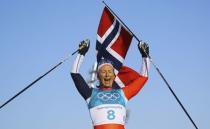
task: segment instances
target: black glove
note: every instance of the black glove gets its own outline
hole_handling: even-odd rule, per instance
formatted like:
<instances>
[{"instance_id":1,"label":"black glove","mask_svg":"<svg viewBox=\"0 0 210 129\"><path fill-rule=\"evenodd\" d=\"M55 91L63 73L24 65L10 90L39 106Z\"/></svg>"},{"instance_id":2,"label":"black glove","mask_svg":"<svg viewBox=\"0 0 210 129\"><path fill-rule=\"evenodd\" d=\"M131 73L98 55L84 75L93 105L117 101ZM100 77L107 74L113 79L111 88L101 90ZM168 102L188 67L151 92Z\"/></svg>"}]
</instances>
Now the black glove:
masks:
<instances>
[{"instance_id":1,"label":"black glove","mask_svg":"<svg viewBox=\"0 0 210 129\"><path fill-rule=\"evenodd\" d=\"M148 57L149 55L149 45L147 43L143 42L139 42L138 44L138 48L143 58L144 57Z\"/></svg>"},{"instance_id":2,"label":"black glove","mask_svg":"<svg viewBox=\"0 0 210 129\"><path fill-rule=\"evenodd\" d=\"M79 52L81 55L85 55L87 52L89 48L90 44L89 42L90 42L88 39L87 40L83 40L79 45Z\"/></svg>"}]
</instances>

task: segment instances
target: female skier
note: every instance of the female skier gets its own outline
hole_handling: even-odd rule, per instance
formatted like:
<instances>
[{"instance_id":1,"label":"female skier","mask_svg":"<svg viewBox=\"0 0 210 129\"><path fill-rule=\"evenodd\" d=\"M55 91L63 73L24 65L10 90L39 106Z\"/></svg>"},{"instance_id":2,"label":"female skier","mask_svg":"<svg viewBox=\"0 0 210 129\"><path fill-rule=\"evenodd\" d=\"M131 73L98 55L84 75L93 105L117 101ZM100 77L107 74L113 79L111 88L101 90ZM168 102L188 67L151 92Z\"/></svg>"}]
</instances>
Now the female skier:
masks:
<instances>
[{"instance_id":1,"label":"female skier","mask_svg":"<svg viewBox=\"0 0 210 129\"><path fill-rule=\"evenodd\" d=\"M149 61L148 57L149 53L149 47L146 43L138 44L138 48L142 56L142 65L141 72L138 78L130 83L130 84L122 88L117 89L112 87L115 77L114 68L112 64L109 60L103 59L98 63L97 71L97 75L99 80L99 86L96 88L90 88L79 72L80 66L85 56L85 55L89 48L89 45L82 41L79 46L80 48L72 69L71 76L74 82L77 89L86 102L88 107L94 128L95 129L125 129L124 127L126 116L126 105L127 101L137 94L146 82L148 79L148 73Z\"/></svg>"}]
</instances>

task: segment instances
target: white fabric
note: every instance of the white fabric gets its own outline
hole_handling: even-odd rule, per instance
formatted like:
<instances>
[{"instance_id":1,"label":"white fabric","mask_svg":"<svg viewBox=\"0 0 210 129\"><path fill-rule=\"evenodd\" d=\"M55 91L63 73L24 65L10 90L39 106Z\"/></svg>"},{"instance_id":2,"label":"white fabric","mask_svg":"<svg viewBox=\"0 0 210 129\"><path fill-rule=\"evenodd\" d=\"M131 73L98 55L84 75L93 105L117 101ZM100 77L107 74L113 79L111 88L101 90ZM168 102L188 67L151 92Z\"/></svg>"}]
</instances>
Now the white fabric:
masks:
<instances>
[{"instance_id":1,"label":"white fabric","mask_svg":"<svg viewBox=\"0 0 210 129\"><path fill-rule=\"evenodd\" d=\"M106 65L108 65L114 68L112 64L110 63L103 63L99 65L98 68L98 72L100 69L101 68Z\"/></svg>"},{"instance_id":2,"label":"white fabric","mask_svg":"<svg viewBox=\"0 0 210 129\"><path fill-rule=\"evenodd\" d=\"M125 87L124 83L122 82L118 76L115 77L115 81L121 88Z\"/></svg>"},{"instance_id":3,"label":"white fabric","mask_svg":"<svg viewBox=\"0 0 210 129\"><path fill-rule=\"evenodd\" d=\"M79 54L78 54L75 60L73 65L72 70L71 72L74 73L79 73L80 68L82 61L83 63L84 56Z\"/></svg>"},{"instance_id":4,"label":"white fabric","mask_svg":"<svg viewBox=\"0 0 210 129\"><path fill-rule=\"evenodd\" d=\"M124 125L125 123L126 114L126 110L125 107L119 104L102 104L104 105L100 105L90 109L90 113L93 123L94 126L98 125L107 124L119 124Z\"/></svg>"},{"instance_id":5,"label":"white fabric","mask_svg":"<svg viewBox=\"0 0 210 129\"><path fill-rule=\"evenodd\" d=\"M113 23L101 38L97 33L97 40L102 44L104 41L112 31L114 28L116 24L116 18Z\"/></svg>"},{"instance_id":6,"label":"white fabric","mask_svg":"<svg viewBox=\"0 0 210 129\"><path fill-rule=\"evenodd\" d=\"M143 59L142 64L141 71L141 75L145 77L148 77L148 72L150 64L149 58L143 58L142 61Z\"/></svg>"},{"instance_id":7,"label":"white fabric","mask_svg":"<svg viewBox=\"0 0 210 129\"><path fill-rule=\"evenodd\" d=\"M111 48L112 46L116 41L120 35L121 29L121 25L119 25L119 28L117 33L110 43L106 49L107 51L122 63L123 63L124 59L121 55L119 55L116 51Z\"/></svg>"},{"instance_id":8,"label":"white fabric","mask_svg":"<svg viewBox=\"0 0 210 129\"><path fill-rule=\"evenodd\" d=\"M92 97L90 97L86 99L86 100L87 105L90 101L90 98Z\"/></svg>"}]
</instances>

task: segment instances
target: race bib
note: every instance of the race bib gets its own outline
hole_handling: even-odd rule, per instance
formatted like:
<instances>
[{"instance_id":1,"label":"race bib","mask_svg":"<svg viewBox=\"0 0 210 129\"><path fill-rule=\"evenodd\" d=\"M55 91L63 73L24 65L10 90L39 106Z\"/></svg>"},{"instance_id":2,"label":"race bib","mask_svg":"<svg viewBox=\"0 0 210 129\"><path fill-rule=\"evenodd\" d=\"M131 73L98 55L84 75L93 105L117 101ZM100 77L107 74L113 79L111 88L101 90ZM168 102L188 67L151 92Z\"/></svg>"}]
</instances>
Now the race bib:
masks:
<instances>
[{"instance_id":1,"label":"race bib","mask_svg":"<svg viewBox=\"0 0 210 129\"><path fill-rule=\"evenodd\" d=\"M111 124L119 124L124 125L126 116L126 111L125 107L119 104L102 104L104 105L100 105L90 109L90 114L94 125Z\"/></svg>"}]
</instances>

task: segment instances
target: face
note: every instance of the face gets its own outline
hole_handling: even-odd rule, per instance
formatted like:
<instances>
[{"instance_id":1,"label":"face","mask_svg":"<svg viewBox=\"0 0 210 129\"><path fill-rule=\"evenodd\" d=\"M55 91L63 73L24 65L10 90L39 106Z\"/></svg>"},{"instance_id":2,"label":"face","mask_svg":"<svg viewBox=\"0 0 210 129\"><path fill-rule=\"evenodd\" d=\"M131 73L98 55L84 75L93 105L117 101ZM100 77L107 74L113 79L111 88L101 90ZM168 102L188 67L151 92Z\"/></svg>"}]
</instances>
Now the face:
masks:
<instances>
[{"instance_id":1,"label":"face","mask_svg":"<svg viewBox=\"0 0 210 129\"><path fill-rule=\"evenodd\" d=\"M114 70L112 66L108 65L106 65L102 66L99 70L98 75L100 82L100 84L101 86L112 87L113 82L115 78Z\"/></svg>"}]
</instances>

